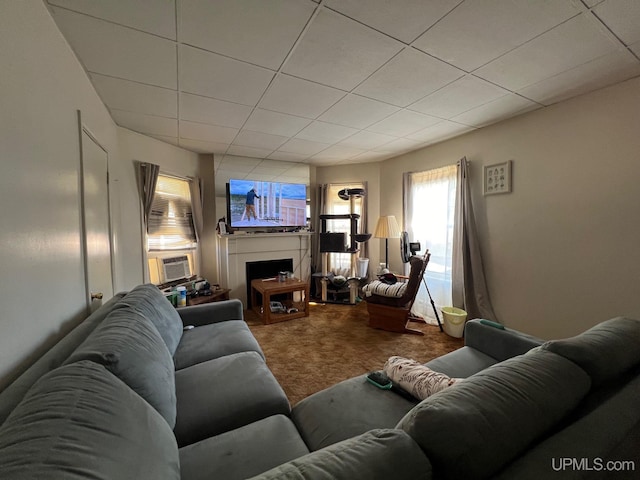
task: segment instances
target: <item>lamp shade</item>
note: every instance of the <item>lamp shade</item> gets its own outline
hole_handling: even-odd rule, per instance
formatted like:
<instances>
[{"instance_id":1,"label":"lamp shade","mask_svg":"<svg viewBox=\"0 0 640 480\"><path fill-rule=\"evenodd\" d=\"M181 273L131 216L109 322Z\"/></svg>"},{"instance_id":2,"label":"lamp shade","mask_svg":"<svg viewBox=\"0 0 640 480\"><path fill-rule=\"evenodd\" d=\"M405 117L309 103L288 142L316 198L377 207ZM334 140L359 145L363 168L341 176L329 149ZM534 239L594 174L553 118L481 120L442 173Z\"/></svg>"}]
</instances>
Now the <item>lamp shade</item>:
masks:
<instances>
[{"instance_id":1,"label":"lamp shade","mask_svg":"<svg viewBox=\"0 0 640 480\"><path fill-rule=\"evenodd\" d=\"M380 217L375 230L374 237L379 238L400 238L400 230L398 224L394 215Z\"/></svg>"}]
</instances>

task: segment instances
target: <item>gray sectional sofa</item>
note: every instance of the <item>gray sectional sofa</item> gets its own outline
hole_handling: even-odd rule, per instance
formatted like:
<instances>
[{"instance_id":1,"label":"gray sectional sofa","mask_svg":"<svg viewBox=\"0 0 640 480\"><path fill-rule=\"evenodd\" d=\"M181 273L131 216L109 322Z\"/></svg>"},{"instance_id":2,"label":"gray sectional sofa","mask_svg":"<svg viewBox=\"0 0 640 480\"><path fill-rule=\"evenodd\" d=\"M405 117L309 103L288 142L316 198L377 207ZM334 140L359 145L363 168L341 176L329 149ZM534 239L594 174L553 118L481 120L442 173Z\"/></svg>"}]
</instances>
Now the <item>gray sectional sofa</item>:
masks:
<instances>
[{"instance_id":1,"label":"gray sectional sofa","mask_svg":"<svg viewBox=\"0 0 640 480\"><path fill-rule=\"evenodd\" d=\"M128 293L119 294L85 320L0 394L0 470L2 478L119 479L386 479L582 478L587 466L591 478L606 478L603 468L619 466L616 478L633 478L640 461L640 321L620 317L603 323L576 337L546 343L522 333L471 320L465 328L465 347L427 363L432 369L464 380L422 401L412 401L368 383L364 375L337 384L290 407L287 397L266 365L263 353L243 319L242 303L233 300L175 310L153 285L141 285Z\"/></svg>"}]
</instances>

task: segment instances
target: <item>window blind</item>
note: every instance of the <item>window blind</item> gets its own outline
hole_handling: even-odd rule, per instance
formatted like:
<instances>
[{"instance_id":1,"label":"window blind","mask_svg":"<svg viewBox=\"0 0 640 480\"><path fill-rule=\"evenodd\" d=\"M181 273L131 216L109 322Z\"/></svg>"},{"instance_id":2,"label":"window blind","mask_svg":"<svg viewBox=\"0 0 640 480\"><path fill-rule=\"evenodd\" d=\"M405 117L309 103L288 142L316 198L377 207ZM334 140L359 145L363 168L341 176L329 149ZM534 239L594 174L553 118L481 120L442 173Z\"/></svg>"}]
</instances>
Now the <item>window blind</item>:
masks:
<instances>
[{"instance_id":1,"label":"window blind","mask_svg":"<svg viewBox=\"0 0 640 480\"><path fill-rule=\"evenodd\" d=\"M188 180L178 178L159 174L147 226L149 250L170 250L196 248L196 237L193 223L191 198Z\"/></svg>"}]
</instances>

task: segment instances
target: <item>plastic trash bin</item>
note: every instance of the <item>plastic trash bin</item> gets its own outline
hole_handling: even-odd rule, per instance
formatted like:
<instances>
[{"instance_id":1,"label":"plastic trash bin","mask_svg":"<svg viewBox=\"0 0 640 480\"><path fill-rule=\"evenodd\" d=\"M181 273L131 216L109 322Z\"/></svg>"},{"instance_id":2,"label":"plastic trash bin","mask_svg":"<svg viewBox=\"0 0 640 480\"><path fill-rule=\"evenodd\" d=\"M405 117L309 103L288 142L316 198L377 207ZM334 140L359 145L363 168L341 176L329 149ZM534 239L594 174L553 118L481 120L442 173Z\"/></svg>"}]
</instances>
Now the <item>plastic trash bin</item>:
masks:
<instances>
[{"instance_id":1,"label":"plastic trash bin","mask_svg":"<svg viewBox=\"0 0 640 480\"><path fill-rule=\"evenodd\" d=\"M361 278L366 278L368 275L368 271L369 259L367 258L358 258L357 263L357 276Z\"/></svg>"},{"instance_id":2,"label":"plastic trash bin","mask_svg":"<svg viewBox=\"0 0 640 480\"><path fill-rule=\"evenodd\" d=\"M462 338L464 331L465 323L467 316L467 312L461 309L454 307L442 307L441 311L443 315L443 330L449 335L456 338Z\"/></svg>"}]
</instances>

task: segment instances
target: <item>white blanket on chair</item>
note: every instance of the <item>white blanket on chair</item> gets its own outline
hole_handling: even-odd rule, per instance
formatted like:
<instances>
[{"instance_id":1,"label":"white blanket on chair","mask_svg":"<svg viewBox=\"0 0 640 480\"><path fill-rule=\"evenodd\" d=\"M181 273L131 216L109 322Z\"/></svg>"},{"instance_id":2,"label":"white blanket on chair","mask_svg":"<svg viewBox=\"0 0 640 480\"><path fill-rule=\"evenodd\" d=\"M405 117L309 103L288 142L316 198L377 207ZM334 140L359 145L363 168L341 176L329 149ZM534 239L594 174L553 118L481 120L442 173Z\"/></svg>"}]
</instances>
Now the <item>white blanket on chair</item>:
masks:
<instances>
[{"instance_id":1,"label":"white blanket on chair","mask_svg":"<svg viewBox=\"0 0 640 480\"><path fill-rule=\"evenodd\" d=\"M407 282L398 282L394 284L389 284L382 282L378 280L375 280L370 283L364 286L363 289L365 296L369 297L374 294L387 297L397 298L402 297L405 291L407 286Z\"/></svg>"}]
</instances>

